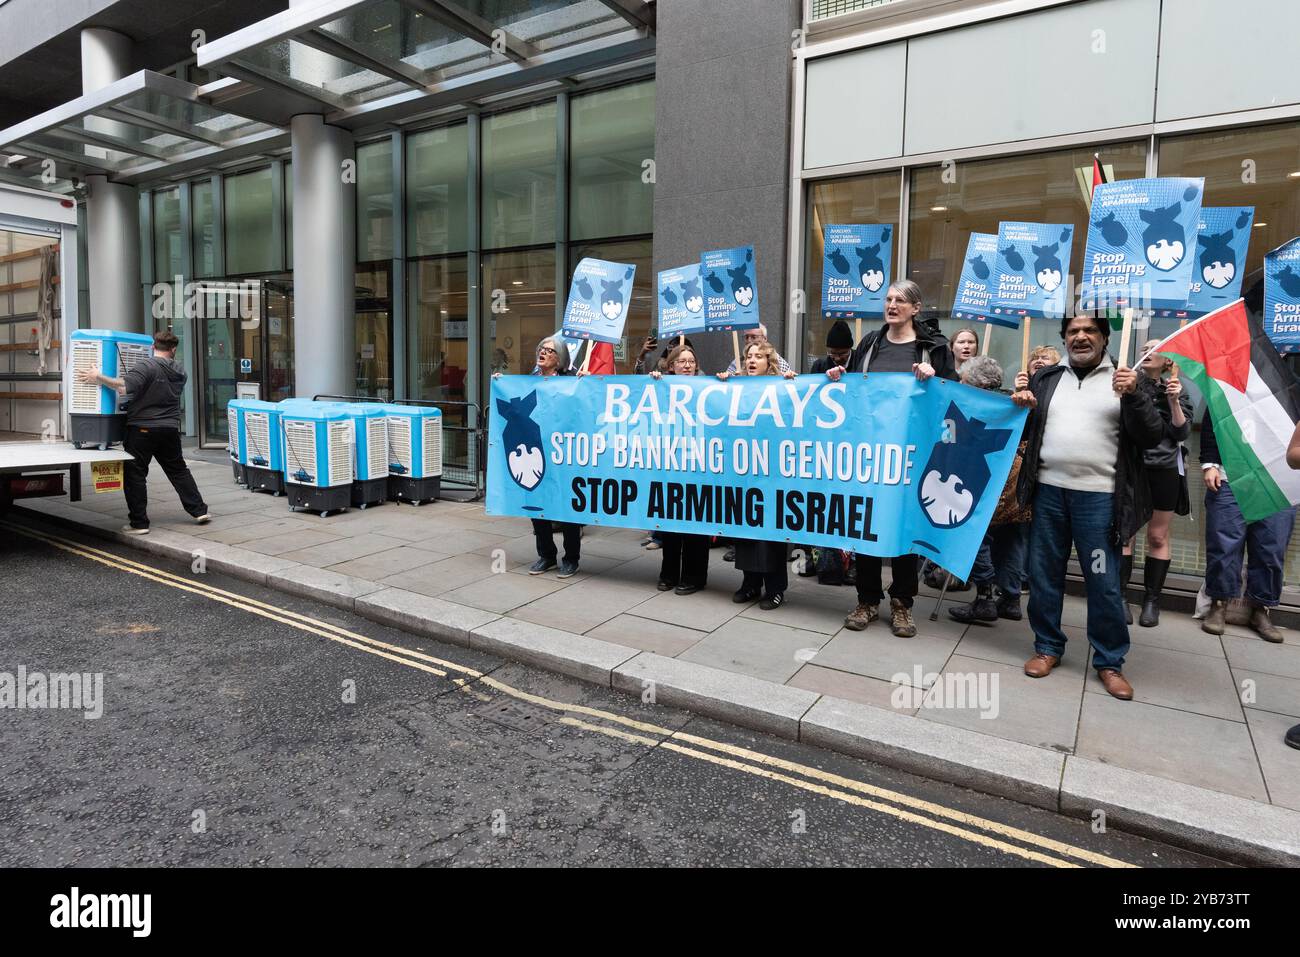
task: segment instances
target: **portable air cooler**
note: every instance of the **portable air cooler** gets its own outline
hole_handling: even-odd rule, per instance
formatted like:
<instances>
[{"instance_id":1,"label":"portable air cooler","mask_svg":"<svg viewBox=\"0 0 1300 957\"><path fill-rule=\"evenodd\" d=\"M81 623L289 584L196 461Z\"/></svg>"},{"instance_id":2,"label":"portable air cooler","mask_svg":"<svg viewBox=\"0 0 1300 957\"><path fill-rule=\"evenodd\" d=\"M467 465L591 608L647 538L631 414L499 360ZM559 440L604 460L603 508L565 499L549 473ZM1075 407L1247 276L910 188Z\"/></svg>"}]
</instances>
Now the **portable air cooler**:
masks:
<instances>
[{"instance_id":1,"label":"portable air cooler","mask_svg":"<svg viewBox=\"0 0 1300 957\"><path fill-rule=\"evenodd\" d=\"M232 417L232 442L238 464L243 469L248 489L255 491L270 491L274 496L285 492L284 473L284 442L281 421L281 405L260 400L239 398L228 401L228 415Z\"/></svg>"},{"instance_id":2,"label":"portable air cooler","mask_svg":"<svg viewBox=\"0 0 1300 957\"><path fill-rule=\"evenodd\" d=\"M352 500L354 428L353 418L345 409L335 404L294 402L281 405L285 484L291 511L300 508L318 511L323 515L335 509L346 509Z\"/></svg>"},{"instance_id":3,"label":"portable air cooler","mask_svg":"<svg viewBox=\"0 0 1300 957\"><path fill-rule=\"evenodd\" d=\"M365 403L350 403L339 406L352 418L355 436L351 504L363 509L370 505L384 502L387 496L388 474L388 418L381 405Z\"/></svg>"},{"instance_id":4,"label":"portable air cooler","mask_svg":"<svg viewBox=\"0 0 1300 957\"><path fill-rule=\"evenodd\" d=\"M78 382L74 373L95 367L106 376L120 378L136 363L152 354L152 336L112 330L77 330L70 333L70 356L73 372L71 400L69 404L70 434L74 447L81 448L83 444L107 449L110 444L121 442L125 434L126 412L116 391L105 386Z\"/></svg>"},{"instance_id":5,"label":"portable air cooler","mask_svg":"<svg viewBox=\"0 0 1300 957\"><path fill-rule=\"evenodd\" d=\"M238 442L238 413L235 403L243 400L236 399L228 401L227 412L227 421L228 437L227 450L231 461L234 478L237 484L242 487L247 487L247 479L245 466L239 461Z\"/></svg>"},{"instance_id":6,"label":"portable air cooler","mask_svg":"<svg viewBox=\"0 0 1300 957\"><path fill-rule=\"evenodd\" d=\"M442 412L435 408L387 404L382 406L388 420L388 498L398 501L408 501L416 504L437 499L439 495L442 470Z\"/></svg>"}]
</instances>

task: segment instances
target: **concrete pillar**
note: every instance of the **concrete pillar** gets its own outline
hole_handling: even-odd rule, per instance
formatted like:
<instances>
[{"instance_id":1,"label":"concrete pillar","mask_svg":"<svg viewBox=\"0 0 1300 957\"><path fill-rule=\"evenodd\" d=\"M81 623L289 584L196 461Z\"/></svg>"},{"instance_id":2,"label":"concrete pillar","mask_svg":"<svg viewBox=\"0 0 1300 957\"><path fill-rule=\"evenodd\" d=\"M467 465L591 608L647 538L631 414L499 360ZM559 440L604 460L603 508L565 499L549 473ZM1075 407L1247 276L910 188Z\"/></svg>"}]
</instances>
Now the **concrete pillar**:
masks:
<instances>
[{"instance_id":1,"label":"concrete pillar","mask_svg":"<svg viewBox=\"0 0 1300 957\"><path fill-rule=\"evenodd\" d=\"M90 319L93 327L138 332L145 331L145 316L141 300L141 290L138 192L135 187L112 183L103 175L87 176L87 265L89 280ZM110 30L90 28L81 31L81 60L83 93L92 93L127 75L130 70L132 42L130 38ZM123 136L123 128L110 122L92 118L87 120L88 127L100 123L104 132ZM105 157L102 149L87 146L86 153L91 160Z\"/></svg>"},{"instance_id":2,"label":"concrete pillar","mask_svg":"<svg viewBox=\"0 0 1300 957\"><path fill-rule=\"evenodd\" d=\"M293 193L294 355L297 396L332 394L351 395L355 390L355 175L344 177L344 161L355 160L354 140L348 131L325 124L321 115L298 115L291 119Z\"/></svg>"}]
</instances>

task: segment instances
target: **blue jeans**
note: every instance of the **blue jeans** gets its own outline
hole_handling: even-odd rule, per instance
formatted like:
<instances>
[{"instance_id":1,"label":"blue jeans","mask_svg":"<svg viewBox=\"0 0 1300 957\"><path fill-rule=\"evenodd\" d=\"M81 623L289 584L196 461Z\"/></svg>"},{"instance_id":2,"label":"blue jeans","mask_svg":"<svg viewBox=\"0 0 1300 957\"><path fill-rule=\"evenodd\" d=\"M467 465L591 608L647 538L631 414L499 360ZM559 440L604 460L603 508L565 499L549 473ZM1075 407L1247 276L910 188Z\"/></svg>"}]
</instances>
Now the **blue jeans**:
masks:
<instances>
[{"instance_id":1,"label":"blue jeans","mask_svg":"<svg viewBox=\"0 0 1300 957\"><path fill-rule=\"evenodd\" d=\"M1029 579L1032 583L1027 615L1035 638L1035 652L1061 657L1068 639L1061 627L1065 580L1071 547L1077 550L1085 582L1087 597L1087 637L1094 651L1093 668L1121 670L1130 643L1121 594L1120 573L1120 550L1112 543L1113 494L1070 490L1040 483L1034 499L1029 551Z\"/></svg>"},{"instance_id":2,"label":"blue jeans","mask_svg":"<svg viewBox=\"0 0 1300 957\"><path fill-rule=\"evenodd\" d=\"M996 583L1003 598L1019 600L1024 573L1024 564L1026 541L1024 533L1026 524L1005 524L989 528L982 541L972 569L971 580L976 586Z\"/></svg>"},{"instance_id":3,"label":"blue jeans","mask_svg":"<svg viewBox=\"0 0 1300 957\"><path fill-rule=\"evenodd\" d=\"M1285 557L1295 520L1296 508L1288 508L1258 521L1246 523L1229 485L1225 481L1218 492L1207 490L1205 503L1206 565L1206 591L1212 599L1231 599L1239 596L1243 555L1245 551L1247 568L1246 596L1249 601L1265 607L1275 607L1280 601Z\"/></svg>"}]
</instances>

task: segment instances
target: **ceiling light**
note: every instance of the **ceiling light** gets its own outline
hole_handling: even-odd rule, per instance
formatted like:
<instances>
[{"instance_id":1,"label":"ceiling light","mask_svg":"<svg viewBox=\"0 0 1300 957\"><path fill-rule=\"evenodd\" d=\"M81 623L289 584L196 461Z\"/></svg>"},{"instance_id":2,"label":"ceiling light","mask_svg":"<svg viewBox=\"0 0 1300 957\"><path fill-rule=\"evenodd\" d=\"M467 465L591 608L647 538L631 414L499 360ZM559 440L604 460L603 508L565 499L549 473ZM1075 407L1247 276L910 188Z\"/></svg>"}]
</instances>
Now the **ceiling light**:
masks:
<instances>
[{"instance_id":1,"label":"ceiling light","mask_svg":"<svg viewBox=\"0 0 1300 957\"><path fill-rule=\"evenodd\" d=\"M932 212L944 212L948 211L948 207L941 205L933 206L930 208Z\"/></svg>"},{"instance_id":2,"label":"ceiling light","mask_svg":"<svg viewBox=\"0 0 1300 957\"><path fill-rule=\"evenodd\" d=\"M517 286L521 286L525 283L521 280L514 280L513 282L512 280L512 285Z\"/></svg>"},{"instance_id":3,"label":"ceiling light","mask_svg":"<svg viewBox=\"0 0 1300 957\"><path fill-rule=\"evenodd\" d=\"M1266 227L1269 224L1266 222L1254 222L1254 228Z\"/></svg>"}]
</instances>

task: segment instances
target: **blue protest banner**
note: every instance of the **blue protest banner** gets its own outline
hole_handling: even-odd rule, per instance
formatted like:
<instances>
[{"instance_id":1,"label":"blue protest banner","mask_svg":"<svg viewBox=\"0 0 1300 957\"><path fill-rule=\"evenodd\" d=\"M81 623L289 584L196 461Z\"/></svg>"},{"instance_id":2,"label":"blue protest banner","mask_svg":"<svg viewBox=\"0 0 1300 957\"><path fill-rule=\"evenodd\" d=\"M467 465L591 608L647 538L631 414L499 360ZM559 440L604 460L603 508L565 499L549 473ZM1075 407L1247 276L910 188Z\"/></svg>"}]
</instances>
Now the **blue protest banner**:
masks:
<instances>
[{"instance_id":1,"label":"blue protest banner","mask_svg":"<svg viewBox=\"0 0 1300 957\"><path fill-rule=\"evenodd\" d=\"M966 254L953 305L952 318L958 320L990 322L1015 328L1018 321L1005 316L994 316L991 309L992 295L991 283L997 260L998 238L997 234L972 233L969 238Z\"/></svg>"},{"instance_id":2,"label":"blue protest banner","mask_svg":"<svg viewBox=\"0 0 1300 957\"><path fill-rule=\"evenodd\" d=\"M1197 253L1186 309L1157 309L1156 316L1162 318L1196 319L1240 298L1245 262L1253 224L1254 207L1203 207L1198 228Z\"/></svg>"},{"instance_id":3,"label":"blue protest banner","mask_svg":"<svg viewBox=\"0 0 1300 957\"><path fill-rule=\"evenodd\" d=\"M631 296L635 271L635 265L608 262L592 258L583 258L575 269L563 319L562 332L565 337L611 343L620 343Z\"/></svg>"},{"instance_id":4,"label":"blue protest banner","mask_svg":"<svg viewBox=\"0 0 1300 957\"><path fill-rule=\"evenodd\" d=\"M992 296L990 320L1017 328L1022 318L1058 318L1064 314L1069 291L1068 276L1073 233L1073 225L1018 222L999 223L997 238L998 254L994 275L990 281Z\"/></svg>"},{"instance_id":5,"label":"blue protest banner","mask_svg":"<svg viewBox=\"0 0 1300 957\"><path fill-rule=\"evenodd\" d=\"M665 339L705 331L703 298L699 262L661 271L658 275L658 335Z\"/></svg>"},{"instance_id":6,"label":"blue protest banner","mask_svg":"<svg viewBox=\"0 0 1300 957\"><path fill-rule=\"evenodd\" d=\"M704 287L706 329L710 331L730 331L756 327L760 325L755 273L754 250L751 246L705 252L701 258L700 269Z\"/></svg>"},{"instance_id":7,"label":"blue protest banner","mask_svg":"<svg viewBox=\"0 0 1300 957\"><path fill-rule=\"evenodd\" d=\"M822 293L822 315L829 319L884 318L884 299L891 273L893 227L889 225L851 225L828 225L823 228L824 250Z\"/></svg>"},{"instance_id":8,"label":"blue protest banner","mask_svg":"<svg viewBox=\"0 0 1300 957\"><path fill-rule=\"evenodd\" d=\"M1300 352L1300 236L1289 241L1266 255L1264 263L1265 284L1264 327L1270 340L1280 353Z\"/></svg>"},{"instance_id":9,"label":"blue protest banner","mask_svg":"<svg viewBox=\"0 0 1300 957\"><path fill-rule=\"evenodd\" d=\"M493 380L489 440L487 511L491 514L762 539L834 547L882 557L913 553L929 557L961 578L967 576L1010 469L1026 417L1007 397L937 378L922 383L906 373L875 373L832 382L822 376L740 377L723 382L710 377L571 377L505 376Z\"/></svg>"},{"instance_id":10,"label":"blue protest banner","mask_svg":"<svg viewBox=\"0 0 1300 957\"><path fill-rule=\"evenodd\" d=\"M1082 279L1082 307L1111 313L1123 309L1185 309L1192 277L1194 241L1200 221L1204 181L1200 178L1165 178L1126 180L1097 185L1093 192Z\"/></svg>"}]
</instances>

